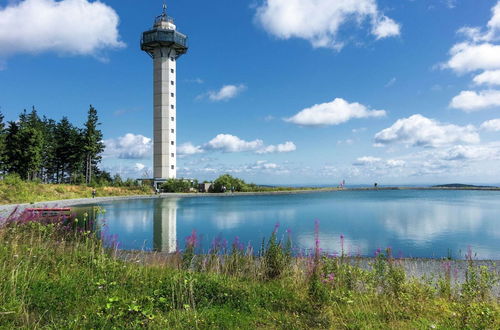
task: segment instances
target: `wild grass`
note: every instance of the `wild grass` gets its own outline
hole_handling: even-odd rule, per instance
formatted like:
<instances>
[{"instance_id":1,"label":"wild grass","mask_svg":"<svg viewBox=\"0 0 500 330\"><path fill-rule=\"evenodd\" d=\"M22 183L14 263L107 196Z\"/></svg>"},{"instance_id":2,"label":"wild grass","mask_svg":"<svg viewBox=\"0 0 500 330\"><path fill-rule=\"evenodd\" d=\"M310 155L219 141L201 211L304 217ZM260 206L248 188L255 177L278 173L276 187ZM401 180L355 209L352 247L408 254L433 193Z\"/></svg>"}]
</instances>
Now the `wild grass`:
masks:
<instances>
[{"instance_id":1,"label":"wild grass","mask_svg":"<svg viewBox=\"0 0 500 330\"><path fill-rule=\"evenodd\" d=\"M104 245L84 218L77 221L44 221L29 219L10 219L0 230L0 328L159 328L166 329L217 328L385 328L393 329L440 328L500 329L498 297L491 296L491 289L498 280L497 275L475 266L471 258L465 283L454 286L451 281L452 274L445 267L440 281L432 282L408 277L397 259L393 258L389 250L378 253L369 269L364 268L342 251L339 256L328 256L321 252L318 234L314 251L309 255L291 256L292 245L287 235L281 241L278 226L257 252L236 239L230 245L222 239L215 239L208 253L198 254L198 238L195 232L187 238L184 250L170 255L122 253Z\"/></svg>"},{"instance_id":2,"label":"wild grass","mask_svg":"<svg viewBox=\"0 0 500 330\"><path fill-rule=\"evenodd\" d=\"M34 181L25 181L15 176L7 176L4 180L0 180L0 204L34 203L38 202L79 198L88 198L92 197L92 192L93 188L85 185L49 184L44 184ZM96 197L119 196L140 195L151 194L152 190L148 187L98 187L96 190Z\"/></svg>"}]
</instances>

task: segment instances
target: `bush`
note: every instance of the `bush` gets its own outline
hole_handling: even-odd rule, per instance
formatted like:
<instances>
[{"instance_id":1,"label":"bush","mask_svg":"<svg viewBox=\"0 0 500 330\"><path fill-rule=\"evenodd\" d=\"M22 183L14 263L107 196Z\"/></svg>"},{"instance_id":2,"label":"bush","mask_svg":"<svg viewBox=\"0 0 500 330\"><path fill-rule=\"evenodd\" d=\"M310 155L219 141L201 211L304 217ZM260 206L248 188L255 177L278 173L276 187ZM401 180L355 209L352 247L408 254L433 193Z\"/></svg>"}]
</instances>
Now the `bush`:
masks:
<instances>
[{"instance_id":1,"label":"bush","mask_svg":"<svg viewBox=\"0 0 500 330\"><path fill-rule=\"evenodd\" d=\"M168 179L161 187L161 190L165 192L176 193L182 193L189 192L192 187L191 182L185 179L176 179L170 178L172 179Z\"/></svg>"},{"instance_id":2,"label":"bush","mask_svg":"<svg viewBox=\"0 0 500 330\"><path fill-rule=\"evenodd\" d=\"M233 177L229 174L225 174L220 176L214 181L213 188L213 192L223 192L223 187L226 187L227 190L230 190L233 186L235 190L236 191L240 192L242 191L246 191L247 189L247 185L243 180Z\"/></svg>"}]
</instances>

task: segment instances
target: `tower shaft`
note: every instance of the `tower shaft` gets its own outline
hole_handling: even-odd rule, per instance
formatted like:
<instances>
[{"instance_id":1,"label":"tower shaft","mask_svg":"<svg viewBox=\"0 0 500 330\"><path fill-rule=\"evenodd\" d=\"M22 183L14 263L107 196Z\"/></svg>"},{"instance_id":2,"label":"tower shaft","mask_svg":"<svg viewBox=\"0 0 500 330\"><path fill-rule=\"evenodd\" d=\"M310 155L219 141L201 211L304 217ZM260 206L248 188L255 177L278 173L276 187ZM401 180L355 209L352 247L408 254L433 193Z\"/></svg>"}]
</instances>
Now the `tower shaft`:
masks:
<instances>
[{"instance_id":1,"label":"tower shaft","mask_svg":"<svg viewBox=\"0 0 500 330\"><path fill-rule=\"evenodd\" d=\"M176 142L176 120L176 51L168 47L159 47L154 50L153 56L154 76L153 80L154 88L154 122L153 155L154 179L161 179L176 178Z\"/></svg>"},{"instance_id":2,"label":"tower shaft","mask_svg":"<svg viewBox=\"0 0 500 330\"><path fill-rule=\"evenodd\" d=\"M147 31L143 32L141 40L141 49L149 54L153 59L153 91L154 95L153 136L153 173L154 185L157 186L167 179L176 178L176 161L177 157L176 150L176 125L177 119L176 114L177 110L176 97L176 62L179 57L187 52L188 48L187 43L187 36L177 31L173 18L166 15L166 7L164 3L162 14L156 18L152 29Z\"/></svg>"}]
</instances>

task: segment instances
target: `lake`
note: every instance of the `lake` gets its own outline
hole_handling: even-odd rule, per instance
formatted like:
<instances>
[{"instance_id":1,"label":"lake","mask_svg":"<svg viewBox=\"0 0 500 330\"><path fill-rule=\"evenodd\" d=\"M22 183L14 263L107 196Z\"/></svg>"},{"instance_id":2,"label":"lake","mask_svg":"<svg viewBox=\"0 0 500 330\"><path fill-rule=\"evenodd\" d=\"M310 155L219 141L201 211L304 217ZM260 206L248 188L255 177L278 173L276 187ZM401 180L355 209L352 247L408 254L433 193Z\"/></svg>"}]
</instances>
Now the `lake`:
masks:
<instances>
[{"instance_id":1,"label":"lake","mask_svg":"<svg viewBox=\"0 0 500 330\"><path fill-rule=\"evenodd\" d=\"M341 244L339 236L344 235L345 250L351 255L372 256L377 249L391 247L395 256L440 258L450 256L461 259L470 246L477 259L500 259L500 191L438 190L380 190L376 191L348 191L277 195L239 196L212 196L177 198L171 197L116 201L99 204L106 212L97 216L99 223L105 223L106 236L114 236L121 249L132 250L151 250L170 252L184 248L186 238L194 229L201 238L200 249L205 252L209 250L212 240L218 236L227 240L229 247L236 236L242 242L249 243L258 251L264 237L268 238L279 222L279 237L285 237L288 228L294 245L298 249L313 249L315 242L315 221L319 221L319 236L321 248L328 253L339 253ZM76 208L80 211L88 210L90 206Z\"/></svg>"}]
</instances>

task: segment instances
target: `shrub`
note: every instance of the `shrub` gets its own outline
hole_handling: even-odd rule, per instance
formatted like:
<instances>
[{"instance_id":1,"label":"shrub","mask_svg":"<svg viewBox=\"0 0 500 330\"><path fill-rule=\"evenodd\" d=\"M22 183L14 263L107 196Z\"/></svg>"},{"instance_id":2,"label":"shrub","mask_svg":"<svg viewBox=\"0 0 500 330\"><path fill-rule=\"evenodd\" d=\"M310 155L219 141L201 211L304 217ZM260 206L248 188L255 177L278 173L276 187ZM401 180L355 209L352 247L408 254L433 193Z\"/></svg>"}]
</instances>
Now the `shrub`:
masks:
<instances>
[{"instance_id":1,"label":"shrub","mask_svg":"<svg viewBox=\"0 0 500 330\"><path fill-rule=\"evenodd\" d=\"M225 188L230 191L231 187L234 187L235 191L241 192L242 191L246 191L247 185L243 180L233 177L229 174L225 174L220 176L214 181L213 188L214 192L223 192L223 187L227 187Z\"/></svg>"},{"instance_id":2,"label":"shrub","mask_svg":"<svg viewBox=\"0 0 500 330\"><path fill-rule=\"evenodd\" d=\"M189 192L189 191L192 186L191 187L191 182L185 179L177 179L171 178L166 181L161 187L162 191L166 192L175 193L182 193Z\"/></svg>"}]
</instances>

